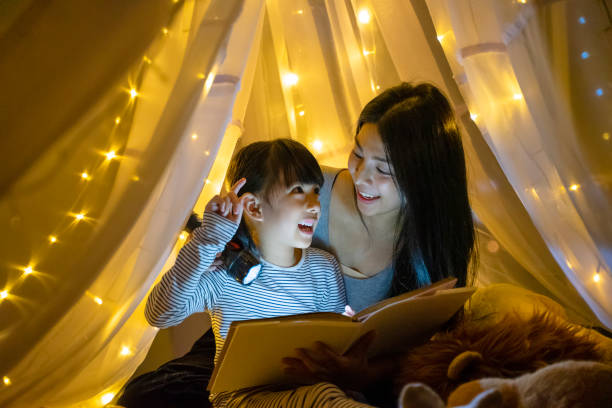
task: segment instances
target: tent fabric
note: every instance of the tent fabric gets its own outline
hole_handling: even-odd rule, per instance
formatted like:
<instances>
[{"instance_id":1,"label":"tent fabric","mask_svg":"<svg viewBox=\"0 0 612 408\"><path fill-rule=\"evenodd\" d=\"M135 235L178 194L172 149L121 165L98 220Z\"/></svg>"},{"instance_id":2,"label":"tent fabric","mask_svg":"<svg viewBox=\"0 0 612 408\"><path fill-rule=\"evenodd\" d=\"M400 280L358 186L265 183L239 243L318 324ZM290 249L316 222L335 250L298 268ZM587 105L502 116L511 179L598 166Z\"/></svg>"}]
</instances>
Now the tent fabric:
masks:
<instances>
[{"instance_id":1,"label":"tent fabric","mask_svg":"<svg viewBox=\"0 0 612 408\"><path fill-rule=\"evenodd\" d=\"M0 150L5 156L0 165L0 221L3 233L0 279L0 377L0 406L100 406L108 403L142 361L157 331L144 322L144 299L157 278L171 264L184 236L180 231L193 208L198 213L219 189L234 148L256 140L288 136L307 145L322 164L343 167L351 147L360 107L384 89L403 81L428 81L440 86L453 104L464 138L472 203L479 229L479 285L506 281L546 295L562 304L573 321L612 328L611 223L611 112L610 23L599 2L570 0L556 2L399 0L196 0L68 1L6 2L0 5Z\"/></svg>"},{"instance_id":2,"label":"tent fabric","mask_svg":"<svg viewBox=\"0 0 612 408\"><path fill-rule=\"evenodd\" d=\"M460 56L462 71L454 72L457 77L464 76L470 91L470 112L479 114L476 122L512 187L520 199L554 259L570 282L601 321L609 327L612 323L608 312L612 306L612 299L605 295L612 290L609 280L594 282L594 274L609 269L608 239L612 236L612 226L606 220L610 205L610 195L605 196L605 186L590 176L586 160L577 143L578 137L567 104L555 82L539 28L535 6L504 2L495 2L493 7L486 7L484 2L454 2L448 9L456 45L455 54ZM543 273L535 275L556 295L565 297L563 287ZM510 241L504 246L511 248L518 243ZM593 91L593 100L598 96Z\"/></svg>"}]
</instances>

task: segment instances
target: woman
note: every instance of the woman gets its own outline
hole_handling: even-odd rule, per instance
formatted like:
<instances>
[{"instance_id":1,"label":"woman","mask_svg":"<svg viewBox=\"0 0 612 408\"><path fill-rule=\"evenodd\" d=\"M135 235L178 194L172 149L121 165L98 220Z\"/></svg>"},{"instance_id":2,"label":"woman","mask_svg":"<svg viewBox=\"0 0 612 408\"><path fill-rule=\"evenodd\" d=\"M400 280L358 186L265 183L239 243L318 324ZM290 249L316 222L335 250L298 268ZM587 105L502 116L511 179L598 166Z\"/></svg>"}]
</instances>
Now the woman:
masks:
<instances>
[{"instance_id":1,"label":"woman","mask_svg":"<svg viewBox=\"0 0 612 408\"><path fill-rule=\"evenodd\" d=\"M348 303L356 312L389 296L395 296L450 276L457 277L459 287L472 282L471 261L475 251L475 231L468 197L465 160L460 135L449 103L437 88L429 84L414 85L403 83L380 94L365 106L359 118L354 146L348 161L348 169L324 169L325 183L320 195L321 217L312 245L335 253L342 265ZM378 395L368 395L379 404L385 404L384 398L390 394L377 380L383 380L394 371L393 360L380 360L373 364L365 359L368 346L375 337L371 334L357 341L347 354L341 357L321 343L313 350L296 350L298 358L284 358L288 373L310 380L330 380L349 389L376 389Z\"/></svg>"},{"instance_id":2,"label":"woman","mask_svg":"<svg viewBox=\"0 0 612 408\"><path fill-rule=\"evenodd\" d=\"M457 277L459 286L469 282L469 267L474 251L475 232L468 198L465 161L460 135L449 103L437 88L428 84L413 85L404 83L383 92L367 104L360 115L354 146L348 162L348 169L326 169L324 173L326 180L320 195L321 216L312 245L333 252L342 264L348 302L354 310L358 311L382 299L414 289L449 276ZM128 400L133 397L140 401L145 394L161 406L168 406L177 402L175 397L204 402L204 392L214 351L209 330L187 355L164 365L157 372L149 373L128 384L125 395L118 402L129 408ZM351 388L362 387L393 369L386 364L369 366L364 356L372 337L366 335L344 356L334 355L327 350L305 350L299 354L300 359L287 359L288 371L306 377L318 377L312 373L325 373L324 378L343 376L345 384ZM193 375L173 375L176 367L193 371ZM170 379L177 378L177 384L164 384L160 376ZM186 393L187 389L202 392L201 396ZM361 382L347 376L347 372L359 373L355 378ZM159 403L166 398L169 405Z\"/></svg>"},{"instance_id":3,"label":"woman","mask_svg":"<svg viewBox=\"0 0 612 408\"><path fill-rule=\"evenodd\" d=\"M382 93L367 104L360 115L354 147L348 161L348 170L325 169L326 182L320 196L322 214L313 244L336 254L344 268L345 281L349 305L357 311L385 298L426 285L449 276L457 277L460 287L468 282L468 271L474 248L475 235L467 189L465 160L460 135L449 103L436 87L428 84L413 85L404 83Z\"/></svg>"}]
</instances>

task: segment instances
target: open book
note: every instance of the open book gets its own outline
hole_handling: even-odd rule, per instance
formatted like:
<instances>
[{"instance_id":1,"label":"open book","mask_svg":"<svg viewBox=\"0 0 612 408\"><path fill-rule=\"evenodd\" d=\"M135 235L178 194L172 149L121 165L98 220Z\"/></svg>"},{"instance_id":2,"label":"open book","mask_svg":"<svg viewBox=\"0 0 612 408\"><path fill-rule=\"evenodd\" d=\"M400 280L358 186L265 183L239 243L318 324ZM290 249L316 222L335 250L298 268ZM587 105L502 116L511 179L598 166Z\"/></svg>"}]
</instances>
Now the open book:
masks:
<instances>
[{"instance_id":1,"label":"open book","mask_svg":"<svg viewBox=\"0 0 612 408\"><path fill-rule=\"evenodd\" d=\"M381 301L350 317L335 313L314 313L254 320L236 321L231 324L227 337L208 386L209 392L216 393L260 385L282 383L290 380L283 373L282 358L295 356L295 348L312 348L314 341L322 341L338 352L343 353L361 336L371 330L376 330L376 337L369 351L371 356L392 352L398 352L425 342L459 310L476 289L472 288L454 288L457 279L448 278L423 288Z\"/></svg>"}]
</instances>

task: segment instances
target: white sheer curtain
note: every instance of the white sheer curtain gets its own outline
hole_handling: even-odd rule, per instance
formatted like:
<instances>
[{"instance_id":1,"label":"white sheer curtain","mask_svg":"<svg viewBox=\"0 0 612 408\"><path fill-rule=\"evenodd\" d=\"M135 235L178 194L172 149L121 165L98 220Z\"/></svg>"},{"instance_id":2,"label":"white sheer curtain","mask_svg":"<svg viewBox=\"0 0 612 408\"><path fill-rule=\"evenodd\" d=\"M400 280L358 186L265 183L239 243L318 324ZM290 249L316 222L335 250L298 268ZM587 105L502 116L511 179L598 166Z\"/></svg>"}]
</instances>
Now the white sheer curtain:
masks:
<instances>
[{"instance_id":1,"label":"white sheer curtain","mask_svg":"<svg viewBox=\"0 0 612 408\"><path fill-rule=\"evenodd\" d=\"M564 304L573 320L587 324L600 324L577 285L563 273L566 263L560 264L545 235L538 230L541 226L522 202L524 188L518 193L497 158L497 149L488 142L491 130L480 125L486 114L467 107L465 100L472 106L474 97L465 82L463 67L454 57L454 39L446 2L413 1L409 3L390 0L356 1L311 1L288 4L267 1L270 42L263 42L256 82L247 114L244 144L263 137L281 137L288 134L310 146L322 163L344 166L360 107L381 90L400 81L430 81L441 87L451 99L462 124L468 161L472 202L479 221L481 262L479 273L479 283L510 282L547 295ZM299 83L290 87L282 86L282 75L287 69L299 76ZM318 67L316 78L312 78L312 67L300 65L304 58ZM506 78L501 70L498 77L489 72L482 78ZM448 25L435 30L441 19L445 16ZM606 208L600 208L590 214L607 214ZM323 135L313 124L327 126ZM583 281L588 285L593 281L594 273ZM553 155L559 148L552 145L548 150ZM501 108L497 115L504 118L506 113ZM321 104L329 109L321 113Z\"/></svg>"},{"instance_id":2,"label":"white sheer curtain","mask_svg":"<svg viewBox=\"0 0 612 408\"><path fill-rule=\"evenodd\" d=\"M15 271L1 277L7 296L2 301L2 336L0 345L4 386L0 394L1 406L100 406L107 402L143 360L156 331L145 322L142 301L165 262L185 220L200 193L218 153L224 152L219 165L226 164L238 135L228 123L240 123L243 113L235 99L241 85L248 96L250 84L243 80L253 42L257 42L263 2L217 1L161 2L157 5L141 1L143 7L158 7L164 23L155 27L144 55L134 48L131 58L138 61L130 73L108 83L97 100L79 116L70 117L69 128L60 133L25 173L16 174L2 200L3 221L14 236L4 236L5 258ZM16 19L25 24L48 23L59 33L61 24L71 23L76 31L78 25L59 3L49 9L33 4ZM107 6L93 2L80 9L82 19L101 12ZM122 16L124 26L139 18L136 6ZM57 99L45 107L61 115ZM103 37L109 35L102 24L95 35ZM99 71L114 69L101 63ZM57 228L49 228L48 218L53 220ZM116 11L108 4L108 14ZM67 195L64 203L58 195Z\"/></svg>"},{"instance_id":3,"label":"white sheer curtain","mask_svg":"<svg viewBox=\"0 0 612 408\"><path fill-rule=\"evenodd\" d=\"M109 401L143 359L156 332L143 321L144 300L155 279L171 264L181 236L179 230L193 207L200 214L207 200L218 191L235 146L266 138L291 137L306 144L324 165L345 166L360 108L376 94L400 81L429 81L441 87L450 98L463 128L473 206L479 220L481 252L480 283L511 282L558 299L577 322L610 326L610 224L610 189L609 132L610 121L601 105L585 113L577 101L587 96L561 80L578 68L561 64L568 52L541 33L547 30L573 38L571 29L559 29L558 20L570 21L569 15L582 12L575 2L548 2L540 8L512 1L376 0L252 0L118 1L16 2L1 5L0 32L1 129L0 151L5 152L0 180L0 221L3 233L0 279L0 374L5 384L0 390L1 406L100 406ZM597 133L599 146L583 138L586 131ZM591 11L584 20L595 24L598 13ZM600 43L590 56L605 54ZM600 103L610 103L606 87Z\"/></svg>"},{"instance_id":4,"label":"white sheer curtain","mask_svg":"<svg viewBox=\"0 0 612 408\"><path fill-rule=\"evenodd\" d=\"M570 87L569 78L555 77L538 16L551 11L562 12L568 2L545 2L539 7L536 2L496 1L474 1L448 2L428 1L438 36L455 75L468 102L469 109L507 178L558 266L551 269L548 256L539 249L533 253L529 247L534 240L520 233L510 234L513 226L508 223L499 224L500 218L483 220L492 233L541 284L570 308L578 304L571 299L575 288L599 320L610 329L612 322L612 309L609 250L612 233L610 226L610 183L593 172L594 167L610 176L610 164L585 155L580 146L601 144L601 140L577 132L568 106L570 101L564 90ZM593 104L609 106L609 96L600 95L596 87L592 87ZM568 46L571 33L557 26L557 34L565 35L564 45ZM578 50L568 49L565 58L575 59ZM559 268L563 271L571 286L555 272ZM587 78L572 78L575 82L585 83ZM563 19L553 22L568 27ZM587 310L576 311L587 318Z\"/></svg>"}]
</instances>

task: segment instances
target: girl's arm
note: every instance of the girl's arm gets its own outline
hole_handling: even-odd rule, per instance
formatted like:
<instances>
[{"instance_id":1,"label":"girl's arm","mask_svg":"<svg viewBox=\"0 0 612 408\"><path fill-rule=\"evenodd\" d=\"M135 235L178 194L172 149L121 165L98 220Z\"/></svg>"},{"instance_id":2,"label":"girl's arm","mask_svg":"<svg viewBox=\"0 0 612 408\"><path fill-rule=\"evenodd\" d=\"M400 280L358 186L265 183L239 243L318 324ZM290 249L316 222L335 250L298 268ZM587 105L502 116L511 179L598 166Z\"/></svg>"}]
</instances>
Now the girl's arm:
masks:
<instances>
[{"instance_id":1,"label":"girl's arm","mask_svg":"<svg viewBox=\"0 0 612 408\"><path fill-rule=\"evenodd\" d=\"M162 278L149 295L145 310L145 316L149 324L160 328L164 328L178 324L193 313L210 309L222 291L223 285L226 278L225 269L211 267L218 253L222 252L227 242L231 240L238 228L237 224L213 212L204 212L203 225L195 229L191 240L180 250L174 265Z\"/></svg>"}]
</instances>

